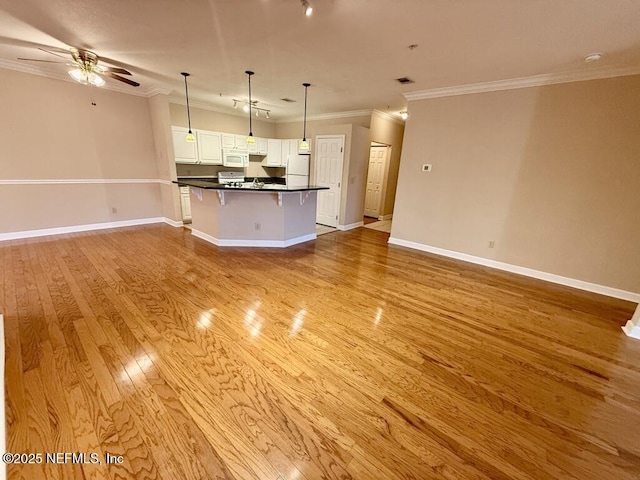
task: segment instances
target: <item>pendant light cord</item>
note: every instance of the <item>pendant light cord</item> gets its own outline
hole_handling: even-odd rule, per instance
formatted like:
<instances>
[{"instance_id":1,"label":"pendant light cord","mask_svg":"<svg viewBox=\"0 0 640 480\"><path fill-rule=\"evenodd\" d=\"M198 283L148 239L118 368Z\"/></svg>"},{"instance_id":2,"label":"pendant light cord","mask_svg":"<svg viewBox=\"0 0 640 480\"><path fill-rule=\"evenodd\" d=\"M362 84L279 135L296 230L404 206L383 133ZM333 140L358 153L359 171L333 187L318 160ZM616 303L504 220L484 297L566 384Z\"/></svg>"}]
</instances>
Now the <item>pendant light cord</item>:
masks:
<instances>
[{"instance_id":1,"label":"pendant light cord","mask_svg":"<svg viewBox=\"0 0 640 480\"><path fill-rule=\"evenodd\" d=\"M192 133L190 123L190 114L189 99L188 92L187 77L191 74L184 72L180 73L184 76L185 85L186 103L187 108L188 124L189 133Z\"/></svg>"},{"instance_id":2,"label":"pendant light cord","mask_svg":"<svg viewBox=\"0 0 640 480\"><path fill-rule=\"evenodd\" d=\"M250 129L249 136L251 137L253 136L252 131L252 107L251 86L251 76L255 73L251 71L247 71L245 72L248 76L248 82L249 104L249 111Z\"/></svg>"},{"instance_id":3,"label":"pendant light cord","mask_svg":"<svg viewBox=\"0 0 640 480\"><path fill-rule=\"evenodd\" d=\"M309 83L302 83L305 88L305 94L304 111L304 115L303 136L303 141L307 142L306 141L306 129L307 109L307 90L310 85Z\"/></svg>"}]
</instances>

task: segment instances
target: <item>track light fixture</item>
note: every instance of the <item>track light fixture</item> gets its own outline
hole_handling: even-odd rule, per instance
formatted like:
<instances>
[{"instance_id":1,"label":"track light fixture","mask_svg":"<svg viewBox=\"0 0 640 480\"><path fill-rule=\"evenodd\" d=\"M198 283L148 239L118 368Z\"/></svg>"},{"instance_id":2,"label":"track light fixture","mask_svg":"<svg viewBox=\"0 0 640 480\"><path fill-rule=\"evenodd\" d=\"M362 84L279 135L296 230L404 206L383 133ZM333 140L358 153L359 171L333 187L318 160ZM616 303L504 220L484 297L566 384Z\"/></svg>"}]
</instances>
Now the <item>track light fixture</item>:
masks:
<instances>
[{"instance_id":1,"label":"track light fixture","mask_svg":"<svg viewBox=\"0 0 640 480\"><path fill-rule=\"evenodd\" d=\"M255 100L251 100L251 110L257 112L255 116L259 116L263 114L268 120L270 117L270 110L263 108L257 106L259 102ZM245 113L248 113L250 109L249 106L249 102L246 100L232 99L234 109L237 109L238 104L242 104L242 108Z\"/></svg>"},{"instance_id":2,"label":"track light fixture","mask_svg":"<svg viewBox=\"0 0 640 480\"><path fill-rule=\"evenodd\" d=\"M301 3L304 9L304 12L306 16L311 16L313 12L313 8L311 4L310 4L308 0L301 0Z\"/></svg>"},{"instance_id":3,"label":"track light fixture","mask_svg":"<svg viewBox=\"0 0 640 480\"><path fill-rule=\"evenodd\" d=\"M180 72L184 77L185 87L185 91L187 111L188 123L188 132L186 136L186 141L191 143L195 141L195 137L191 130L190 117L189 99L188 94L187 77L191 75L186 72Z\"/></svg>"},{"instance_id":4,"label":"track light fixture","mask_svg":"<svg viewBox=\"0 0 640 480\"><path fill-rule=\"evenodd\" d=\"M407 120L407 119L409 115L407 111L402 111L401 110L400 115L402 119L403 120Z\"/></svg>"}]
</instances>

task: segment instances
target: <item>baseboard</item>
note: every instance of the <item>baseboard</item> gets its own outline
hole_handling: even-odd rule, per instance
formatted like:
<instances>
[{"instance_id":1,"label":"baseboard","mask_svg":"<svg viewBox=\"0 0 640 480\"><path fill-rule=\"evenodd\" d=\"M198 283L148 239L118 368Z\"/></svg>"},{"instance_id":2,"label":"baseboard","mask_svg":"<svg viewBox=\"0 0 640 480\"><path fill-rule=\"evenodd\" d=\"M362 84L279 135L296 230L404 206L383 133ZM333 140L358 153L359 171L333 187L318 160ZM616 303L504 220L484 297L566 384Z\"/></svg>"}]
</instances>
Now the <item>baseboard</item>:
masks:
<instances>
[{"instance_id":1,"label":"baseboard","mask_svg":"<svg viewBox=\"0 0 640 480\"><path fill-rule=\"evenodd\" d=\"M163 217L164 224L165 223L166 223L174 227L181 227L185 224L184 223L183 221L177 221L170 219L166 217Z\"/></svg>"},{"instance_id":2,"label":"baseboard","mask_svg":"<svg viewBox=\"0 0 640 480\"><path fill-rule=\"evenodd\" d=\"M0 313L0 357L1 361L0 370L0 385L3 385L0 389L0 453L6 453L6 440L5 407L5 390L4 386L5 384L4 380L5 374L5 341L4 328L3 315ZM0 468L0 480L6 480L6 464L3 464Z\"/></svg>"},{"instance_id":3,"label":"baseboard","mask_svg":"<svg viewBox=\"0 0 640 480\"><path fill-rule=\"evenodd\" d=\"M636 325L630 320L629 320L626 325L622 327L622 329L627 336L637 339L640 339L640 325Z\"/></svg>"},{"instance_id":4,"label":"baseboard","mask_svg":"<svg viewBox=\"0 0 640 480\"><path fill-rule=\"evenodd\" d=\"M391 220L393 216L393 214L388 214L386 215L382 215L378 217L379 222L380 221L387 220Z\"/></svg>"},{"instance_id":5,"label":"baseboard","mask_svg":"<svg viewBox=\"0 0 640 480\"><path fill-rule=\"evenodd\" d=\"M6 233L0 234L0 241L39 237L44 236L65 234L89 231L142 225L165 222L165 220L170 220L163 217L148 218L120 221L89 224L50 228L46 229L32 230Z\"/></svg>"},{"instance_id":6,"label":"baseboard","mask_svg":"<svg viewBox=\"0 0 640 480\"><path fill-rule=\"evenodd\" d=\"M346 225L339 225L338 224L337 229L342 231L346 231L360 227L364 225L364 221L359 221L361 222L358 222Z\"/></svg>"},{"instance_id":7,"label":"baseboard","mask_svg":"<svg viewBox=\"0 0 640 480\"><path fill-rule=\"evenodd\" d=\"M574 279L515 265L505 263L488 259L418 243L393 237L389 237L388 243L406 247L460 260L493 268L567 286L578 289L600 294L633 302L640 303L640 293L636 293Z\"/></svg>"},{"instance_id":8,"label":"baseboard","mask_svg":"<svg viewBox=\"0 0 640 480\"><path fill-rule=\"evenodd\" d=\"M245 240L223 239L219 239L198 230L192 228L192 234L201 239L220 247L251 247L282 248L309 241L314 240L318 237L314 233L286 240Z\"/></svg>"}]
</instances>

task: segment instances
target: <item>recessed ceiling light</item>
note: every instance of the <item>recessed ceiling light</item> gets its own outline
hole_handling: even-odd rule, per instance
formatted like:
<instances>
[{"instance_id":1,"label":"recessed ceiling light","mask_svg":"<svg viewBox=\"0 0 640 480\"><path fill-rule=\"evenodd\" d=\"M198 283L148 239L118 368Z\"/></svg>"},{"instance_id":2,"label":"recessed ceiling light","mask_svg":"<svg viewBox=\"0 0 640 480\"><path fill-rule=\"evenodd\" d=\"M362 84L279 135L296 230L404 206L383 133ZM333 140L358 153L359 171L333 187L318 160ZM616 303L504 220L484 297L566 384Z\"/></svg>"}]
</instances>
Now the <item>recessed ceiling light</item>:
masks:
<instances>
[{"instance_id":1,"label":"recessed ceiling light","mask_svg":"<svg viewBox=\"0 0 640 480\"><path fill-rule=\"evenodd\" d=\"M588 63L594 62L599 60L601 59L603 54L601 53L593 53L584 57L585 62Z\"/></svg>"}]
</instances>

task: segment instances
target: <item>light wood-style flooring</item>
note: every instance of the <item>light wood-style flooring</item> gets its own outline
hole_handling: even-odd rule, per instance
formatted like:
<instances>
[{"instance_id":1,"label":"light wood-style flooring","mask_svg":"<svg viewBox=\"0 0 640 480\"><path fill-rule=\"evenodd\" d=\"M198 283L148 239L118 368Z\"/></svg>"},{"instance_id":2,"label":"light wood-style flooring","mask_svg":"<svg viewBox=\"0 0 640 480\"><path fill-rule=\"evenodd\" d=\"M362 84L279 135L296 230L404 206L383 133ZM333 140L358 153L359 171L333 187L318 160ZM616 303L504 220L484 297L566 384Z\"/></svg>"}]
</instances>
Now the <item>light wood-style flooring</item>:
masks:
<instances>
[{"instance_id":1,"label":"light wood-style flooring","mask_svg":"<svg viewBox=\"0 0 640 480\"><path fill-rule=\"evenodd\" d=\"M5 367L7 450L14 453L79 452L122 455L124 462L115 465L67 464L8 465L8 479L156 479L317 480L321 479L632 480L640 479L640 342L625 337L620 328L633 314L633 304L386 244L389 234L363 228L321 236L317 240L283 250L218 248L191 236L187 229L155 225L0 243L0 313L4 313L6 354Z\"/></svg>"}]
</instances>

